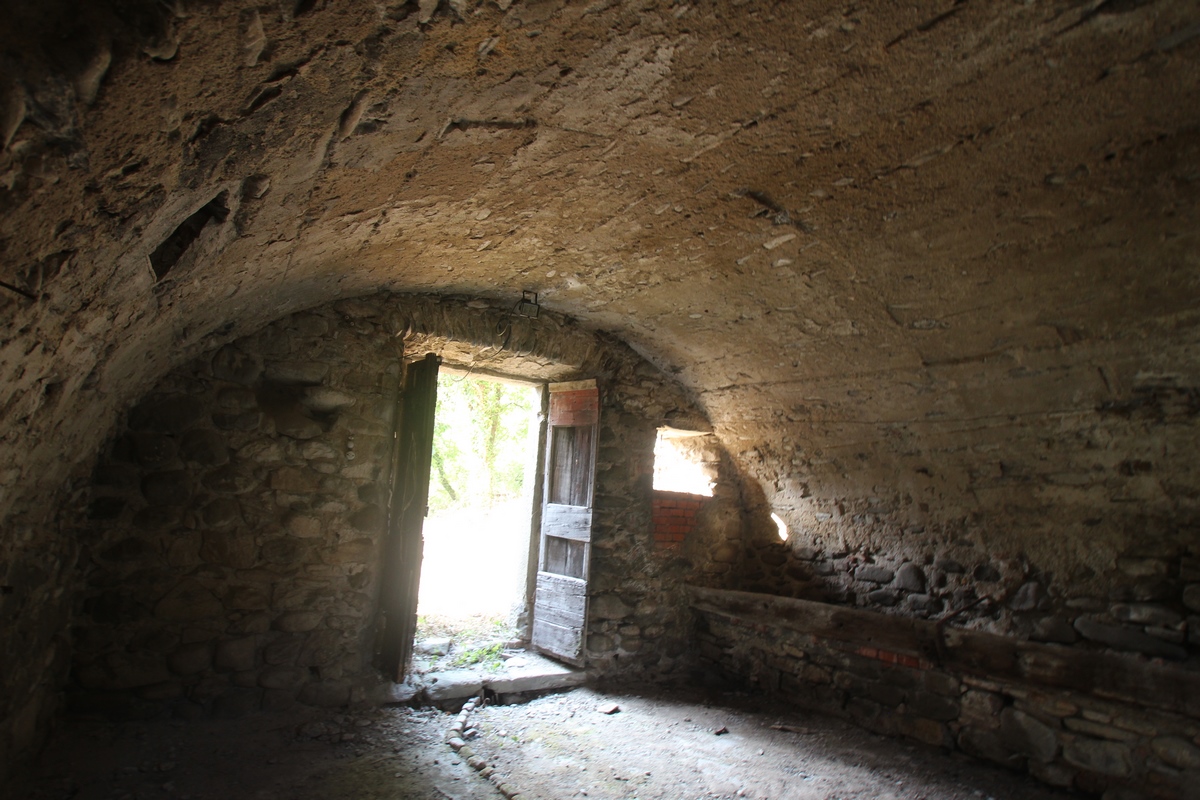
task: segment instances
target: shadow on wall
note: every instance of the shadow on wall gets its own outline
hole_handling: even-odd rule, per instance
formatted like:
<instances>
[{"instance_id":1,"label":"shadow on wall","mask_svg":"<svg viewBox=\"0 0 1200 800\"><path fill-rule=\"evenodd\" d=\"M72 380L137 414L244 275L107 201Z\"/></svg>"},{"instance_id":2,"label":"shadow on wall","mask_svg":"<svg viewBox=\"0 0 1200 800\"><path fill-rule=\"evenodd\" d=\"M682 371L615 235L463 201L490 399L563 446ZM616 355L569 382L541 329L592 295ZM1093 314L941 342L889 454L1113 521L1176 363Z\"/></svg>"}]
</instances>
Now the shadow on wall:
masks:
<instances>
[{"instance_id":1,"label":"shadow on wall","mask_svg":"<svg viewBox=\"0 0 1200 800\"><path fill-rule=\"evenodd\" d=\"M817 525L793 525L789 539L781 541L758 483L746 480L747 531L739 560L721 577L693 590L699 656L726 676L805 706L851 719L869 729L955 749L1029 774L1049 784L1117 797L1189 798L1200 763L1200 554L1188 521L1146 522L1144 536L1100 574L1081 565L1068 576L1040 569L1021 554L1011 556L986 548L965 522L933 528L897 526L867 500L833 504Z\"/></svg>"},{"instance_id":2,"label":"shadow on wall","mask_svg":"<svg viewBox=\"0 0 1200 800\"><path fill-rule=\"evenodd\" d=\"M127 426L105 451L95 471L85 591L76 628L74 680L76 706L133 715L154 713L165 700L181 715L233 715L261 707L282 709L298 701L316 705L340 705L363 694L360 682L373 657L374 605L391 437L391 420L403 345L382 321L326 309L294 315L174 372L129 413Z\"/></svg>"},{"instance_id":3,"label":"shadow on wall","mask_svg":"<svg viewBox=\"0 0 1200 800\"><path fill-rule=\"evenodd\" d=\"M1092 649L1106 648L1175 661L1195 661L1200 655L1200 550L1185 543L1187 525L1177 526L1178 538L1140 546L1117 558L1108 572L1097 574L1080 568L1069 582L1029 561L1023 554L1007 555L990 550L974 540L965 525L904 531L871 514L846 515L818 533L800 526L786 542L780 542L773 525L761 523L759 511L738 576L726 586L744 590L873 609L885 614L950 621L954 624L1035 641Z\"/></svg>"}]
</instances>

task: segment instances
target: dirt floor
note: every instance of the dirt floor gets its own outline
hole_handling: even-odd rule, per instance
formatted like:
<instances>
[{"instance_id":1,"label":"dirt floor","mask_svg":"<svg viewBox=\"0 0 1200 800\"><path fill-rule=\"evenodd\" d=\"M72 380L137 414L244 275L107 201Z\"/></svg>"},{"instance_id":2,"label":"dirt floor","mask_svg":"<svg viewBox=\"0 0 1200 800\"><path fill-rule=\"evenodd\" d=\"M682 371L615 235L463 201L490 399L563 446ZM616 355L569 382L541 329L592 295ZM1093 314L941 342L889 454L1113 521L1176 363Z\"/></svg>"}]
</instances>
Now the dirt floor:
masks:
<instances>
[{"instance_id":1,"label":"dirt floor","mask_svg":"<svg viewBox=\"0 0 1200 800\"><path fill-rule=\"evenodd\" d=\"M457 752L446 742L457 715L436 710L390 707L343 713L308 710L294 715L260 714L240 719L197 722L166 721L118 724L76 721L63 724L39 762L37 782L15 796L31 800L148 800L159 797L180 800L306 800L346 798L353 800L493 800L502 796L499 786L529 800L669 798L715 798L937 800L1046 800L1066 797L1013 774L924 746L883 739L833 719L782 708L766 698L689 689L643 692L581 688L518 705L481 707L469 713L463 736L469 749ZM482 774L468 765L467 758L485 762Z\"/></svg>"},{"instance_id":2,"label":"dirt floor","mask_svg":"<svg viewBox=\"0 0 1200 800\"><path fill-rule=\"evenodd\" d=\"M881 738L835 719L780 707L777 701L735 693L708 693L692 690L642 692L603 692L582 688L566 694L539 698L524 706L488 706L472 712L468 723L480 732L471 748L525 796L547 800L571 797L606 798L769 798L773 800L876 798L883 800L940 800L986 798L1018 798L1033 800L1068 797L1017 775L944 753L936 748Z\"/></svg>"}]
</instances>

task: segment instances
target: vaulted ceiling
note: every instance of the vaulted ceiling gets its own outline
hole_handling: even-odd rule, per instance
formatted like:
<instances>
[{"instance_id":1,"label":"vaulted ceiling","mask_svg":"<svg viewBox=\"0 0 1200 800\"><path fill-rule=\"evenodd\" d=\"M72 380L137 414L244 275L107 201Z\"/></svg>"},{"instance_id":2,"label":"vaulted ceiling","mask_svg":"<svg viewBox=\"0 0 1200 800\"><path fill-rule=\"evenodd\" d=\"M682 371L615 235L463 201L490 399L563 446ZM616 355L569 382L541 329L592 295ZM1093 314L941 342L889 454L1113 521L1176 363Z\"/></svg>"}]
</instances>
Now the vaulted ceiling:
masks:
<instances>
[{"instance_id":1,"label":"vaulted ceiling","mask_svg":"<svg viewBox=\"0 0 1200 800\"><path fill-rule=\"evenodd\" d=\"M5 4L0 114L4 333L0 336L5 512L53 488L95 449L119 413L172 365L298 308L380 289L463 294L510 306L528 289L547 307L619 336L676 377L701 403L736 460L797 523L812 525L857 511L912 524L983 518L1019 530L1020 547L1054 549L1042 534L1101 514L1180 515L1194 509L1193 482L1200 163L1200 4L1119 0L1004 3L654 2L200 2L176 6L115 0L106 4Z\"/></svg>"}]
</instances>

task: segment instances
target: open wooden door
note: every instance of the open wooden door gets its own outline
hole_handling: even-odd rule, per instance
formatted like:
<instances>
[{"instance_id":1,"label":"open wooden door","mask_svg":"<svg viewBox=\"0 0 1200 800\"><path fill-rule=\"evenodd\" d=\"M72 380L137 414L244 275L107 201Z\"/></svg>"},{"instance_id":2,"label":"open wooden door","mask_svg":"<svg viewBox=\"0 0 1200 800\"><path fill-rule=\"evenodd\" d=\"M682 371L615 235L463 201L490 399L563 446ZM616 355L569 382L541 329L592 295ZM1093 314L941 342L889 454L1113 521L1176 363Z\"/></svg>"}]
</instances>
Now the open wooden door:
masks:
<instances>
[{"instance_id":1,"label":"open wooden door","mask_svg":"<svg viewBox=\"0 0 1200 800\"><path fill-rule=\"evenodd\" d=\"M384 614L384 627L381 645L381 670L398 682L403 681L411 657L417 617L417 604L423 552L423 524L427 509L440 358L429 353L424 359L407 365L404 383L397 405L396 438L382 571L381 607Z\"/></svg>"},{"instance_id":2,"label":"open wooden door","mask_svg":"<svg viewBox=\"0 0 1200 800\"><path fill-rule=\"evenodd\" d=\"M599 430L599 401L596 381L549 384L549 405L546 466L532 632L532 644L535 649L572 664L582 665L590 562L595 467Z\"/></svg>"}]
</instances>

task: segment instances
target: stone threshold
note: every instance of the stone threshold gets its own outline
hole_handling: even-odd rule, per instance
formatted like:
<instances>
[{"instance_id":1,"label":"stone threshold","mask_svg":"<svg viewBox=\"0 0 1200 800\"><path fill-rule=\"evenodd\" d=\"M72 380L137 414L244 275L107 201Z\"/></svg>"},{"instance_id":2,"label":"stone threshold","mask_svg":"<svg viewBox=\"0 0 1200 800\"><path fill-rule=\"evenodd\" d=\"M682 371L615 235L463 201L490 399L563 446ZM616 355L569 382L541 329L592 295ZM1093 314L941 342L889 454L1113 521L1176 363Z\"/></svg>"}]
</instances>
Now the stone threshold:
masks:
<instances>
[{"instance_id":1,"label":"stone threshold","mask_svg":"<svg viewBox=\"0 0 1200 800\"><path fill-rule=\"evenodd\" d=\"M443 670L413 676L404 684L385 685L377 699L378 704L423 704L445 707L482 695L495 698L500 703L517 702L532 695L584 685L588 676L584 670L567 666L534 653L526 652L510 659L498 670L489 670L481 667Z\"/></svg>"}]
</instances>

